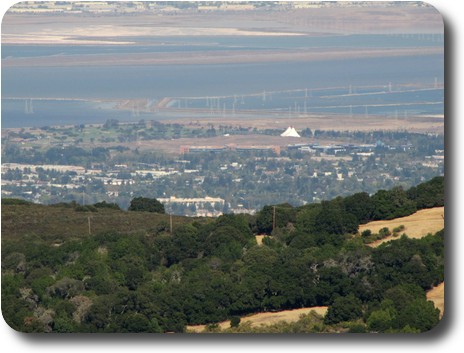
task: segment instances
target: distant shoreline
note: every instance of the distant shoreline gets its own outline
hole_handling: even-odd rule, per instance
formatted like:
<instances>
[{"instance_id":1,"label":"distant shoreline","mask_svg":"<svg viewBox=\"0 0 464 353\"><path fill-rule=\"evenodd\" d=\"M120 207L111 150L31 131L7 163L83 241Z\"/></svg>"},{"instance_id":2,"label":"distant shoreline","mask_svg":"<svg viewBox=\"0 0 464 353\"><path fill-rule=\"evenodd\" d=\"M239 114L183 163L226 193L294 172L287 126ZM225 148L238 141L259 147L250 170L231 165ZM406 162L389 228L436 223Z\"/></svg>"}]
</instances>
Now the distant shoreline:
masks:
<instances>
[{"instance_id":1,"label":"distant shoreline","mask_svg":"<svg viewBox=\"0 0 464 353\"><path fill-rule=\"evenodd\" d=\"M432 55L443 55L445 50L441 47L424 47L426 48L362 49L332 49L316 50L312 49L285 51L255 51L239 52L223 50L212 53L196 52L181 52L174 56L171 52L151 53L99 54L89 55L73 55L1 59L3 68L18 67L61 67L94 66L167 65L200 65L223 64L252 63L277 62L307 62L344 59L367 58L403 56Z\"/></svg>"}]
</instances>

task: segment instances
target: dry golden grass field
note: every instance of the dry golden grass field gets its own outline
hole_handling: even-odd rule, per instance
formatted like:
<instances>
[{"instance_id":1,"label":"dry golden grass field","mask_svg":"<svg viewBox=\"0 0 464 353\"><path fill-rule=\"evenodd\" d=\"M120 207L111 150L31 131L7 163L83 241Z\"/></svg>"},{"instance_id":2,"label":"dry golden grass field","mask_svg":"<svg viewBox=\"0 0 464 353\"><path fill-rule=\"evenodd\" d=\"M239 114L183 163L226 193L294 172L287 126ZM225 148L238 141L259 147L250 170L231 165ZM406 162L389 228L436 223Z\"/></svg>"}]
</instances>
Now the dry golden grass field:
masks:
<instances>
[{"instance_id":1,"label":"dry golden grass field","mask_svg":"<svg viewBox=\"0 0 464 353\"><path fill-rule=\"evenodd\" d=\"M313 311L322 316L326 314L328 307L324 306L320 306L318 307L313 307L290 310L281 311L277 312L270 312L254 314L250 316L242 317L240 322L243 323L250 322L252 326L269 325L282 321L290 322L294 322L298 320L302 314L307 314ZM187 331L197 333L203 332L207 325L193 325L191 326L187 326ZM219 323L219 327L223 330L230 327L230 321L229 320Z\"/></svg>"},{"instance_id":2,"label":"dry golden grass field","mask_svg":"<svg viewBox=\"0 0 464 353\"><path fill-rule=\"evenodd\" d=\"M378 233L380 229L387 227L390 231L394 228L404 224L405 228L401 233L405 233L410 238L420 238L430 233L434 234L436 232L444 228L444 207L435 207L435 208L419 210L419 211L409 216L383 221L385 220L370 222L359 227L359 232L369 229L374 233ZM376 247L385 242L395 239L392 235L385 238L374 242L367 244L372 247Z\"/></svg>"},{"instance_id":3,"label":"dry golden grass field","mask_svg":"<svg viewBox=\"0 0 464 353\"><path fill-rule=\"evenodd\" d=\"M437 286L427 292L427 299L433 302L436 308L440 309L440 318L442 318L444 313L444 291L445 283L443 282Z\"/></svg>"}]
</instances>

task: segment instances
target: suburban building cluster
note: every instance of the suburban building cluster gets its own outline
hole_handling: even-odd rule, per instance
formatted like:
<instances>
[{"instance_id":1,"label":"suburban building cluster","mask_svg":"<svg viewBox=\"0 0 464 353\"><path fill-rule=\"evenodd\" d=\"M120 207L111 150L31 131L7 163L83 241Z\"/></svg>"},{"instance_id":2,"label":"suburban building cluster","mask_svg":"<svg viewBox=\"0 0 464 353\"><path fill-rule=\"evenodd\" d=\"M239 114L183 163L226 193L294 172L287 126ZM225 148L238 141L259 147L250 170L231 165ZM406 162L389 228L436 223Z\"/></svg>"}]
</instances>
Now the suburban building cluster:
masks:
<instances>
[{"instance_id":1,"label":"suburban building cluster","mask_svg":"<svg viewBox=\"0 0 464 353\"><path fill-rule=\"evenodd\" d=\"M277 152L273 149L246 149L242 151L225 148L210 148L206 146L186 149L179 156L149 163L139 162L135 159L120 163L88 163L86 167L79 165L11 163L3 163L1 172L2 197L18 197L41 203L54 203L74 200L80 203L89 204L102 201L115 202L126 208L132 198L142 195L158 198L171 213L195 216L217 216L225 212L254 213L266 204L291 201L294 206L319 201L359 191L372 191L397 185L411 186L444 172L444 151L438 148L426 156L417 156L417 146L410 143L393 145L378 141L374 143L331 144L327 145L300 143L283 146Z\"/></svg>"}]
</instances>

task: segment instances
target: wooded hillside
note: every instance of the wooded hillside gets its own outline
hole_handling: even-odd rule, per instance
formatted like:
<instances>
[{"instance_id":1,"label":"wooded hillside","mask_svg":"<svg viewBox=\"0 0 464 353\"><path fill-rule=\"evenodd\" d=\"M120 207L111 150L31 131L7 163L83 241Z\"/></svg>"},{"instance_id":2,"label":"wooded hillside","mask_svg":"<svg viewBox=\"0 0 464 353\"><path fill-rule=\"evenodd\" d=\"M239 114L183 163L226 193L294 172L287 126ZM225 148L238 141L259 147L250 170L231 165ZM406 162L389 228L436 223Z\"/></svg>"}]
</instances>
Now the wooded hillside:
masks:
<instances>
[{"instance_id":1,"label":"wooded hillside","mask_svg":"<svg viewBox=\"0 0 464 353\"><path fill-rule=\"evenodd\" d=\"M186 325L212 324L248 314L316 306L330 306L325 317L306 316L294 324L269 328L273 332L420 332L430 330L439 322L439 311L426 298L426 291L444 281L444 230L418 239L410 239L403 235L376 248L365 246L372 234L358 234L359 224L378 219L390 219L410 214L421 208L444 205L444 178L435 179L408 190L396 188L371 195L362 193L297 208L286 205L267 206L255 216L243 215L226 215L213 219L174 218L172 232L168 215L146 212L124 211L109 207L84 207L74 204L46 206L11 200L2 200L2 307L4 318L13 329L25 332L184 332ZM235 332L255 330L234 320ZM259 233L268 233L261 246L256 243L255 236Z\"/></svg>"}]
</instances>

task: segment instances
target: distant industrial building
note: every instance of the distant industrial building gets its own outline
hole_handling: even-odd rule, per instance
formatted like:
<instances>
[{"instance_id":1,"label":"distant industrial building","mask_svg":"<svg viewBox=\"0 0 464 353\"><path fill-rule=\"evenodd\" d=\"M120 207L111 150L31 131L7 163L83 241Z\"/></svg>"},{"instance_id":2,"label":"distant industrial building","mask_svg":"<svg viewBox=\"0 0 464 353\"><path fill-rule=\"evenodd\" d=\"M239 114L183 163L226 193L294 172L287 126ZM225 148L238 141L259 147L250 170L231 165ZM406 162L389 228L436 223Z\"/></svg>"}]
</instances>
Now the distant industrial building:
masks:
<instances>
[{"instance_id":1,"label":"distant industrial building","mask_svg":"<svg viewBox=\"0 0 464 353\"><path fill-rule=\"evenodd\" d=\"M221 198L219 198L211 197L207 196L203 198L178 198L174 196L172 196L168 198L158 198L159 201L164 204L165 203L169 204L170 203L177 203L184 204L187 206L194 204L198 206L204 206L204 204L210 204L212 205L217 203L221 205L224 205L225 200Z\"/></svg>"}]
</instances>

